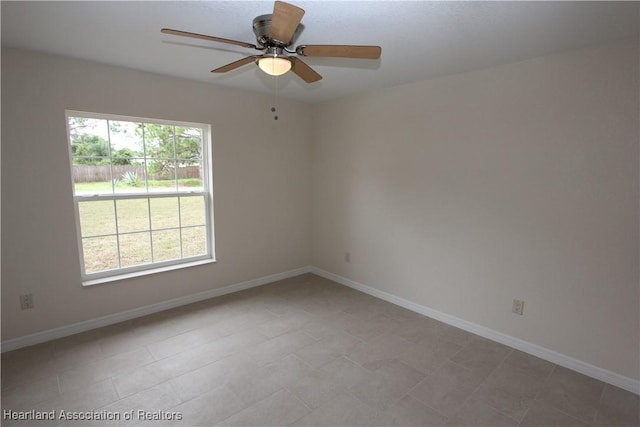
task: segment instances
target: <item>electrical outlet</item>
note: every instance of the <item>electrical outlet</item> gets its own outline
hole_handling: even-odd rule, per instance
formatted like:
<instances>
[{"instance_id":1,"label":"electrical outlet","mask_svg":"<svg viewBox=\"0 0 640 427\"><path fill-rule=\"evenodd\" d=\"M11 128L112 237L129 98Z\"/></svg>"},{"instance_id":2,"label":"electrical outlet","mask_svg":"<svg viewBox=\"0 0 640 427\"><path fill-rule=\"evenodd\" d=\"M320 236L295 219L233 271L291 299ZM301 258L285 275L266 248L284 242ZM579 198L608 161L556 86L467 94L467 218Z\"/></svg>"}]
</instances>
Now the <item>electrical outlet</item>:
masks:
<instances>
[{"instance_id":1,"label":"electrical outlet","mask_svg":"<svg viewBox=\"0 0 640 427\"><path fill-rule=\"evenodd\" d=\"M345 252L345 262L349 263L351 258L351 256L350 252Z\"/></svg>"},{"instance_id":2,"label":"electrical outlet","mask_svg":"<svg viewBox=\"0 0 640 427\"><path fill-rule=\"evenodd\" d=\"M23 310L30 309L34 308L34 303L33 294L26 294L20 296L20 301L21 309Z\"/></svg>"},{"instance_id":3,"label":"electrical outlet","mask_svg":"<svg viewBox=\"0 0 640 427\"><path fill-rule=\"evenodd\" d=\"M524 305L524 301L515 299L513 301L512 312L519 315L523 315Z\"/></svg>"}]
</instances>

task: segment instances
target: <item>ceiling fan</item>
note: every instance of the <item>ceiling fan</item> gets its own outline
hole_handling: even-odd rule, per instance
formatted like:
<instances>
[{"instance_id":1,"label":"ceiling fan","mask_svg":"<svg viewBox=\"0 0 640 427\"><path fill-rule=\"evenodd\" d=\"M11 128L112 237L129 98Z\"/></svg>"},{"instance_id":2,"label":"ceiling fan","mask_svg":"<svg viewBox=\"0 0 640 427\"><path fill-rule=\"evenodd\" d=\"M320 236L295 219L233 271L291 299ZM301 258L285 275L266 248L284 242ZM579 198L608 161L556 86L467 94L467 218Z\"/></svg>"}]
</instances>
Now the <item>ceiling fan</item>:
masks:
<instances>
[{"instance_id":1,"label":"ceiling fan","mask_svg":"<svg viewBox=\"0 0 640 427\"><path fill-rule=\"evenodd\" d=\"M223 38L166 28L161 29L162 33L230 44L262 51L260 55L252 55L212 70L213 73L224 73L250 63L255 62L265 73L276 76L284 74L290 70L309 84L321 80L322 76L315 71L299 58L300 56L333 57L365 59L378 59L381 55L381 47L377 46L345 45L298 45L294 50L290 50L294 38L305 11L298 7L282 1L275 1L273 13L259 16L253 20L253 30L257 38L257 45Z\"/></svg>"}]
</instances>

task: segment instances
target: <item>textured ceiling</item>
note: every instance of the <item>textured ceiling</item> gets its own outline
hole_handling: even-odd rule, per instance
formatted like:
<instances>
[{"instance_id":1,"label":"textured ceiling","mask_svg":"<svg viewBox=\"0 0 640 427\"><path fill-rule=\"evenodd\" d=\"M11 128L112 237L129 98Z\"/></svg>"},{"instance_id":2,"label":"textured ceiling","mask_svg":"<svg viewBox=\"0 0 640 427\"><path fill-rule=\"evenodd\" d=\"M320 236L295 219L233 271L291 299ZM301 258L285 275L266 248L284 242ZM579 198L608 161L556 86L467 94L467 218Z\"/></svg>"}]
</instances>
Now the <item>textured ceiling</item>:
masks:
<instances>
[{"instance_id":1,"label":"textured ceiling","mask_svg":"<svg viewBox=\"0 0 640 427\"><path fill-rule=\"evenodd\" d=\"M325 78L319 82L308 85L291 73L276 79L280 96L311 102L317 102L359 92L492 66L638 35L640 2L515 2L295 1L289 1L305 10L304 27L296 44L369 44L382 46L382 59L376 60L305 58L306 62ZM253 18L272 11L273 2L237 1L168 2L15 2L2 1L2 46L40 51L266 93L273 93L276 82L251 64L224 75L212 74L210 70L256 52L241 47L161 34L159 29L167 27L255 43L251 25Z\"/></svg>"}]
</instances>

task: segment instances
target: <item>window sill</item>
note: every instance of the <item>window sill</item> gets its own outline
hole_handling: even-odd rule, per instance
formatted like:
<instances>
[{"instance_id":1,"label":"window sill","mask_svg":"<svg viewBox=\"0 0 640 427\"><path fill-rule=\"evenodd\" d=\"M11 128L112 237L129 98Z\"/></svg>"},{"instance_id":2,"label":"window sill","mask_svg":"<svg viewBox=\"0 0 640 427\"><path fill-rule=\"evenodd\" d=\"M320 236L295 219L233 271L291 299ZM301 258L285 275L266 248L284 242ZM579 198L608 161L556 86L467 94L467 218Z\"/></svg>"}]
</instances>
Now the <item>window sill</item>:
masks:
<instances>
[{"instance_id":1,"label":"window sill","mask_svg":"<svg viewBox=\"0 0 640 427\"><path fill-rule=\"evenodd\" d=\"M147 270L128 273L93 279L83 280L81 285L85 287L96 285L118 281L154 274L197 266L206 264L215 263L216 259L206 259L178 264L153 268Z\"/></svg>"}]
</instances>

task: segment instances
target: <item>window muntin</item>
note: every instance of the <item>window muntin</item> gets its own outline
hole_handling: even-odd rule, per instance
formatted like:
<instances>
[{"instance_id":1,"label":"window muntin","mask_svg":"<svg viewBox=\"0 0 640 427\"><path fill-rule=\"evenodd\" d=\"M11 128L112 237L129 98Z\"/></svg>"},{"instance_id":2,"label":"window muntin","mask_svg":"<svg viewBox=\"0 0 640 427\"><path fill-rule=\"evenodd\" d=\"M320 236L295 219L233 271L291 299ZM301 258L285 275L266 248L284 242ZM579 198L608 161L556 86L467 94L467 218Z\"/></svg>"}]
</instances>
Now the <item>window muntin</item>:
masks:
<instances>
[{"instance_id":1,"label":"window muntin","mask_svg":"<svg viewBox=\"0 0 640 427\"><path fill-rule=\"evenodd\" d=\"M209 126L201 124L163 121L69 111L67 115L68 134L83 281L87 281L189 263L202 260L214 260L213 232Z\"/></svg>"}]
</instances>

